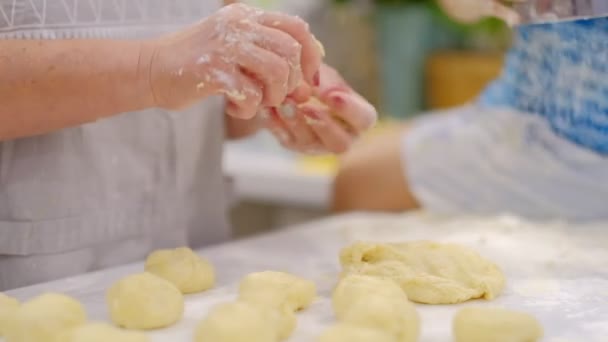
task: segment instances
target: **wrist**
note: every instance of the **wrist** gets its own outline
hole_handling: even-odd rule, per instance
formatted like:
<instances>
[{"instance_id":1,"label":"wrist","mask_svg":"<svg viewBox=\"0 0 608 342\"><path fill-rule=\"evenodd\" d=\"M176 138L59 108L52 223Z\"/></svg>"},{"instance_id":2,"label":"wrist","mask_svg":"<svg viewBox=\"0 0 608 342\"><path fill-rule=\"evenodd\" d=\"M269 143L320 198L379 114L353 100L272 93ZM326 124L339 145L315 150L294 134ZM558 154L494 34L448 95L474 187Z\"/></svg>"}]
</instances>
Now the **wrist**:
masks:
<instances>
[{"instance_id":1,"label":"wrist","mask_svg":"<svg viewBox=\"0 0 608 342\"><path fill-rule=\"evenodd\" d=\"M154 92L152 78L152 67L156 53L156 44L152 41L139 41L137 69L136 72L136 82L140 100L141 102L140 106L143 108L149 108L158 106L158 102L156 99Z\"/></svg>"}]
</instances>

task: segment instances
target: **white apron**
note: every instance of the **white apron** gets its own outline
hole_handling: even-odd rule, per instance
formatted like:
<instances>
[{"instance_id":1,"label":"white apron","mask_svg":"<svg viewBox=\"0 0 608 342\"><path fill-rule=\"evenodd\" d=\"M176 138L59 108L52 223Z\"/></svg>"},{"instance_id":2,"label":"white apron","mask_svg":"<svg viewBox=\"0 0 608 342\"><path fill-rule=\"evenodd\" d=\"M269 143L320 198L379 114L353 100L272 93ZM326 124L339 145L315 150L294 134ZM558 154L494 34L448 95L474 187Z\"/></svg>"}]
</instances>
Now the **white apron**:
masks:
<instances>
[{"instance_id":1,"label":"white apron","mask_svg":"<svg viewBox=\"0 0 608 342\"><path fill-rule=\"evenodd\" d=\"M172 113L157 109L125 114L93 123L40 136L0 142L0 291L142 259L152 249L190 244L196 246L220 241L230 236L225 214L225 191L221 167L221 155L224 136L223 102L220 98L214 98L182 112ZM137 38L155 36L190 24L209 14L219 6L213 0L0 0L0 39Z\"/></svg>"}]
</instances>

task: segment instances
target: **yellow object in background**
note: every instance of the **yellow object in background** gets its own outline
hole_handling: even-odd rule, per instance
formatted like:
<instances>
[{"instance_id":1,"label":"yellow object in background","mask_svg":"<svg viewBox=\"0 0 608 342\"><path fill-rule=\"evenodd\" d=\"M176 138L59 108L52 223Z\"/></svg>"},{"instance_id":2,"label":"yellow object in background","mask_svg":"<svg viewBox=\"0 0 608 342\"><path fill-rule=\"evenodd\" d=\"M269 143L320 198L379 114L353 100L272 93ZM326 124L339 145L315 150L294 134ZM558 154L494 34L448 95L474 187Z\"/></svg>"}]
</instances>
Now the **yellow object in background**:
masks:
<instances>
[{"instance_id":1,"label":"yellow object in background","mask_svg":"<svg viewBox=\"0 0 608 342\"><path fill-rule=\"evenodd\" d=\"M456 51L434 53L428 58L426 72L427 104L430 109L445 109L460 106L475 99L489 83L500 75L503 63L503 54Z\"/></svg>"},{"instance_id":2,"label":"yellow object in background","mask_svg":"<svg viewBox=\"0 0 608 342\"><path fill-rule=\"evenodd\" d=\"M300 170L307 174L326 175L333 175L337 173L339 165L339 157L331 154L324 155L312 156L303 155L298 158L298 166ZM375 127L363 135L362 139L364 139L382 134L387 131L392 129L399 124L399 121L387 119L389 120L383 120L378 122Z\"/></svg>"}]
</instances>

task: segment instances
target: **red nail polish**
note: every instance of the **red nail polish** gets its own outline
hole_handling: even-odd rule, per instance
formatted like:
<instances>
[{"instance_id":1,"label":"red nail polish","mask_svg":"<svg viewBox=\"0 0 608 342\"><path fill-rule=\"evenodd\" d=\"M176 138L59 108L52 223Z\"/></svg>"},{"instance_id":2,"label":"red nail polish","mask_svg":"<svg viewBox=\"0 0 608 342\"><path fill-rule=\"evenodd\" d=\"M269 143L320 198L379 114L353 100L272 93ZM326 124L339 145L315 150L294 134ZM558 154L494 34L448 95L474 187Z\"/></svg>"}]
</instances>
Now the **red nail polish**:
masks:
<instances>
[{"instance_id":1,"label":"red nail polish","mask_svg":"<svg viewBox=\"0 0 608 342\"><path fill-rule=\"evenodd\" d=\"M305 110L304 113L304 115L312 119L318 120L319 119L319 115L313 111L311 110Z\"/></svg>"},{"instance_id":2,"label":"red nail polish","mask_svg":"<svg viewBox=\"0 0 608 342\"><path fill-rule=\"evenodd\" d=\"M313 80L313 85L315 86L319 86L320 84L320 72L318 72L314 75Z\"/></svg>"},{"instance_id":3,"label":"red nail polish","mask_svg":"<svg viewBox=\"0 0 608 342\"><path fill-rule=\"evenodd\" d=\"M346 102L344 98L342 96L338 95L332 95L331 97L330 95L330 100L337 106L341 106L345 104Z\"/></svg>"}]
</instances>

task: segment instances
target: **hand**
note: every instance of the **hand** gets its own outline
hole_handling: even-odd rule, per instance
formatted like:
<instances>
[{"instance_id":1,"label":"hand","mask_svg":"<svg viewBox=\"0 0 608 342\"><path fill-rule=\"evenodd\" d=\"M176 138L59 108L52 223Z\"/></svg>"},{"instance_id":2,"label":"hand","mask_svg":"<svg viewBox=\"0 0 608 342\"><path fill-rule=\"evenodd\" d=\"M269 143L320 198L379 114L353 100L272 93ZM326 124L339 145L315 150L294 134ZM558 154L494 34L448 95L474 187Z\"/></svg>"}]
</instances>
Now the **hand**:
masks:
<instances>
[{"instance_id":1,"label":"hand","mask_svg":"<svg viewBox=\"0 0 608 342\"><path fill-rule=\"evenodd\" d=\"M284 102L287 96L303 81L313 84L318 83L322 52L316 40L309 30L308 24L298 18L282 14L265 12L242 4L235 4L224 7L199 23L178 33L162 37L150 44L150 83L157 106L169 109L180 109L211 95L224 94L228 101L227 114L244 119L253 117L261 106L277 106Z\"/></svg>"},{"instance_id":2,"label":"hand","mask_svg":"<svg viewBox=\"0 0 608 342\"><path fill-rule=\"evenodd\" d=\"M327 153L342 153L346 151L360 134L373 126L377 119L377 113L374 107L361 96L351 89L337 72L329 66L321 65L320 86L313 88L305 86L300 87L284 105L279 108L271 108L266 110L262 117L265 127L269 129L286 148L299 152L312 154Z\"/></svg>"},{"instance_id":3,"label":"hand","mask_svg":"<svg viewBox=\"0 0 608 342\"><path fill-rule=\"evenodd\" d=\"M514 0L510 1L500 0L440 0L439 3L447 13L457 20L467 23L475 22L485 17L497 17L502 19L510 25L513 26L519 22L519 15L504 4L507 2L522 2L527 0Z\"/></svg>"}]
</instances>

